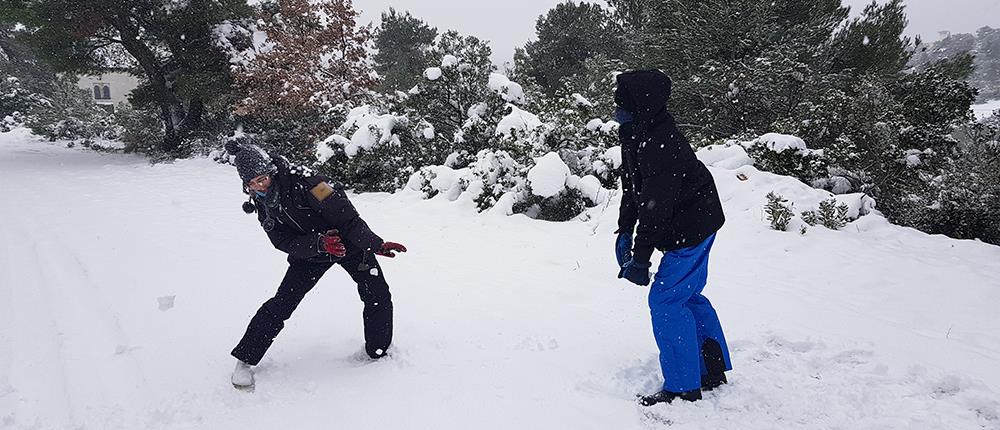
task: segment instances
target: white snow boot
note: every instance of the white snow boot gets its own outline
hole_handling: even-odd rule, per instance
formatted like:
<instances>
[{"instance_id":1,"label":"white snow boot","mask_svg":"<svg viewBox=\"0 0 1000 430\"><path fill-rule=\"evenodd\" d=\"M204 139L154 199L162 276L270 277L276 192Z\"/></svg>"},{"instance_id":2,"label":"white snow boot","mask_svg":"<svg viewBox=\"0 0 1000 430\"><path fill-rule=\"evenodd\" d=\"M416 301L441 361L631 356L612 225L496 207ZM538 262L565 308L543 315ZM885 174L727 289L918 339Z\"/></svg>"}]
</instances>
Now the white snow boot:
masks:
<instances>
[{"instance_id":1,"label":"white snow boot","mask_svg":"<svg viewBox=\"0 0 1000 430\"><path fill-rule=\"evenodd\" d=\"M232 383L234 387L244 389L254 387L254 374L250 365L238 360L232 375Z\"/></svg>"}]
</instances>

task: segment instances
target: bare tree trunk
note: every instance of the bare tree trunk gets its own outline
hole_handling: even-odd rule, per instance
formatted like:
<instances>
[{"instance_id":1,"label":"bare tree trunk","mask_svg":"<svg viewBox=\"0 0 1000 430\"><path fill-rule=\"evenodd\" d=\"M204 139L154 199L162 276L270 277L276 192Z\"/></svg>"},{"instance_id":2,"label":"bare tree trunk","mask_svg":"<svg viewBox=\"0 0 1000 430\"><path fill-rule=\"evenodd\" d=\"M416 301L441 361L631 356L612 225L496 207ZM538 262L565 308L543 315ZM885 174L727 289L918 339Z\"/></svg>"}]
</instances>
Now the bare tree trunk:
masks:
<instances>
[{"instance_id":1,"label":"bare tree trunk","mask_svg":"<svg viewBox=\"0 0 1000 430\"><path fill-rule=\"evenodd\" d=\"M152 87L161 110L161 118L164 124L165 136L159 148L165 152L174 153L179 148L184 134L192 129L188 127L181 127L187 117L187 113L182 102L172 90L163 65L152 50L140 40L138 24L133 23L128 16L117 15L111 18L111 23L120 33L123 46L138 62L145 73ZM195 123L200 125L200 100L198 117Z\"/></svg>"}]
</instances>

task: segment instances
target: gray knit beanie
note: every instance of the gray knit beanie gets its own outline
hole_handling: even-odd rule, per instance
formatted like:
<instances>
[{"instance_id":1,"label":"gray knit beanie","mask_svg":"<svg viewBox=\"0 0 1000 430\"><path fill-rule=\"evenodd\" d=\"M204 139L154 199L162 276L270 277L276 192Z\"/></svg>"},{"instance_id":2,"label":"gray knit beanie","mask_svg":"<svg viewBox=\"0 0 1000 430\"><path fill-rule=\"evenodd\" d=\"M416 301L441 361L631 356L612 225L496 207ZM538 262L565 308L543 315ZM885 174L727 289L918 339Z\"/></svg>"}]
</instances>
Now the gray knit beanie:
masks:
<instances>
[{"instance_id":1,"label":"gray knit beanie","mask_svg":"<svg viewBox=\"0 0 1000 430\"><path fill-rule=\"evenodd\" d=\"M273 175L278 170L269 155L256 145L252 139L247 137L241 137L231 140L225 144L225 148L228 153L235 156L235 163L238 172L243 184L247 184L251 180L261 175Z\"/></svg>"}]
</instances>

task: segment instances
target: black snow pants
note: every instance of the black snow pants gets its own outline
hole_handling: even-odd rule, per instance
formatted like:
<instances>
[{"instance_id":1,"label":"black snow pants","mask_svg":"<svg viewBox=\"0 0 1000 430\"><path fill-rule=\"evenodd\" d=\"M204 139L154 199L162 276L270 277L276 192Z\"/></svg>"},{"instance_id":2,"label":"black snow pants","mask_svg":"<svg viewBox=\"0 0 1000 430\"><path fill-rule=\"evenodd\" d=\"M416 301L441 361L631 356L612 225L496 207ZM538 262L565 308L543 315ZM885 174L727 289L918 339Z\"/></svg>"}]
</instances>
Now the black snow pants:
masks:
<instances>
[{"instance_id":1,"label":"black snow pants","mask_svg":"<svg viewBox=\"0 0 1000 430\"><path fill-rule=\"evenodd\" d=\"M305 295L314 287L325 272L335 264L340 264L358 285L359 295L364 304L363 316L366 353L374 359L384 355L391 342L393 307L389 290L383 274L373 254L356 253L336 263L314 263L298 261L291 262L285 276L278 288L275 296L265 302L251 320L243 337L230 354L236 358L250 365L257 365L263 356Z\"/></svg>"}]
</instances>

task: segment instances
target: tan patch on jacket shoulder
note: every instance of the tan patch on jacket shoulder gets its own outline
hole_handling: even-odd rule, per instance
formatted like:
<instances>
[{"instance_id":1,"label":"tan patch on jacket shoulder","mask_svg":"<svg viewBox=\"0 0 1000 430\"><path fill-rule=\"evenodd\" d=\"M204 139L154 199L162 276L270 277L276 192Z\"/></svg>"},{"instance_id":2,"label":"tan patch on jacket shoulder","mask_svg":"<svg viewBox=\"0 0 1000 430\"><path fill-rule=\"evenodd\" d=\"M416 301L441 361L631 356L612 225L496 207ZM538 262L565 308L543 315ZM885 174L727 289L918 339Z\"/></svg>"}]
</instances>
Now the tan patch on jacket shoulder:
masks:
<instances>
[{"instance_id":1,"label":"tan patch on jacket shoulder","mask_svg":"<svg viewBox=\"0 0 1000 430\"><path fill-rule=\"evenodd\" d=\"M327 183L323 182L317 185L310 190L311 194L319 201L323 201L334 193L334 188Z\"/></svg>"}]
</instances>

